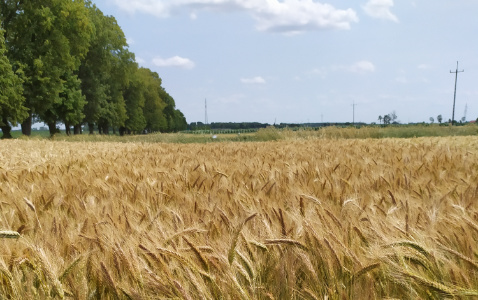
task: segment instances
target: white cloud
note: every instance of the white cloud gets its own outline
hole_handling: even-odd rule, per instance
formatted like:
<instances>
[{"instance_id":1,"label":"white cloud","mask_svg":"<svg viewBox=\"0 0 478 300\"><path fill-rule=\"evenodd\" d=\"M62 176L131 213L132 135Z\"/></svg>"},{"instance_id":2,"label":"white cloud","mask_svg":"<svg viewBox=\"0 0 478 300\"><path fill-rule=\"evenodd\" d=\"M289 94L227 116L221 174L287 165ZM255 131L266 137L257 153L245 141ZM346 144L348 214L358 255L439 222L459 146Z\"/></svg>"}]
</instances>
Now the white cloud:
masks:
<instances>
[{"instance_id":1,"label":"white cloud","mask_svg":"<svg viewBox=\"0 0 478 300\"><path fill-rule=\"evenodd\" d=\"M356 73L363 74L373 72L375 71L375 67L373 63L369 61L365 60L363 60L355 63L351 65L347 65L337 66L332 67L332 70L338 70L345 71L351 73Z\"/></svg>"},{"instance_id":2,"label":"white cloud","mask_svg":"<svg viewBox=\"0 0 478 300\"><path fill-rule=\"evenodd\" d=\"M395 22L399 22L398 18L390 11L390 8L394 6L394 4L393 0L369 0L363 7L364 11L370 16L374 18L376 18L388 20Z\"/></svg>"},{"instance_id":3,"label":"white cloud","mask_svg":"<svg viewBox=\"0 0 478 300\"><path fill-rule=\"evenodd\" d=\"M127 38L127 44L130 46L134 44L135 43L134 39L130 38Z\"/></svg>"},{"instance_id":4,"label":"white cloud","mask_svg":"<svg viewBox=\"0 0 478 300\"><path fill-rule=\"evenodd\" d=\"M153 59L153 64L154 64L159 67L178 67L186 69L191 69L195 67L195 63L189 59L178 56L168 58L164 59L160 57L157 57Z\"/></svg>"},{"instance_id":5,"label":"white cloud","mask_svg":"<svg viewBox=\"0 0 478 300\"><path fill-rule=\"evenodd\" d=\"M266 82L264 78L260 76L255 76L257 77L247 78L242 78L240 79L242 83L247 84L265 84Z\"/></svg>"},{"instance_id":6,"label":"white cloud","mask_svg":"<svg viewBox=\"0 0 478 300\"><path fill-rule=\"evenodd\" d=\"M364 73L373 72L375 71L375 67L373 63L369 61L368 61L365 60L354 63L351 67L350 65L349 70L350 72L359 73Z\"/></svg>"},{"instance_id":7,"label":"white cloud","mask_svg":"<svg viewBox=\"0 0 478 300\"><path fill-rule=\"evenodd\" d=\"M182 12L183 10L190 11L190 15L194 19L198 11L203 10L227 12L238 11L243 11L252 15L257 22L256 29L263 31L279 32L289 34L299 33L312 30L325 29L349 29L352 23L358 22L358 18L356 12L352 9L337 9L333 6L329 4L325 4L312 0L114 0L117 6L124 10L132 13L137 12L148 13L160 17L167 17L173 14Z\"/></svg>"},{"instance_id":8,"label":"white cloud","mask_svg":"<svg viewBox=\"0 0 478 300\"><path fill-rule=\"evenodd\" d=\"M135 61L139 64L141 64L139 65L145 64L146 61L140 57L135 57Z\"/></svg>"}]
</instances>

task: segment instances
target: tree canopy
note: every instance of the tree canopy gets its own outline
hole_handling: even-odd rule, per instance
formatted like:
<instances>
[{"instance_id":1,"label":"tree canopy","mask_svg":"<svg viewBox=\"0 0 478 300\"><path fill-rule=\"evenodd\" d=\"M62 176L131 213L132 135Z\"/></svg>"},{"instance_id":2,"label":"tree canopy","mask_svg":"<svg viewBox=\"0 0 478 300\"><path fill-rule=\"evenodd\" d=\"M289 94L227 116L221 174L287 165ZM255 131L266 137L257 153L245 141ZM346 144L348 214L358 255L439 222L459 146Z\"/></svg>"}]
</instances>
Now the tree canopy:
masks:
<instances>
[{"instance_id":1,"label":"tree canopy","mask_svg":"<svg viewBox=\"0 0 478 300\"><path fill-rule=\"evenodd\" d=\"M23 119L27 117L27 110L24 104L23 89L22 84L23 82L21 78L21 70L17 70L17 73L14 72L12 66L7 58L5 45L4 41L3 32L0 31L0 127L2 130L4 137L9 138L11 137L10 131L12 125L14 126Z\"/></svg>"},{"instance_id":2,"label":"tree canopy","mask_svg":"<svg viewBox=\"0 0 478 300\"><path fill-rule=\"evenodd\" d=\"M48 124L51 134L56 133L59 122L65 124L68 135L74 126L74 133L81 133L81 125L88 124L91 134L96 127L100 133L109 133L110 130L130 133L180 130L187 126L183 114L175 108L175 101L163 88L158 74L148 69L140 68L135 61L134 54L129 51L124 33L113 16L105 16L90 0L50 0L36 1L0 0L0 19L1 23L0 56L0 125L5 137L9 137L9 128L21 122L23 134L30 135L32 122L39 121Z\"/></svg>"}]
</instances>

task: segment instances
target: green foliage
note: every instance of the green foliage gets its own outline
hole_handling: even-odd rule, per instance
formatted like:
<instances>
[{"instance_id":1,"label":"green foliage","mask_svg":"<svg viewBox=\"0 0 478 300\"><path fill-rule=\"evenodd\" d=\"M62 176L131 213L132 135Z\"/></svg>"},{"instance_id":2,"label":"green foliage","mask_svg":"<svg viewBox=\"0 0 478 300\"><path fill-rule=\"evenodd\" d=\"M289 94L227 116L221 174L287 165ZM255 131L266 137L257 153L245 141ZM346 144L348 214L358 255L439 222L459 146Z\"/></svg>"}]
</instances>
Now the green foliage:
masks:
<instances>
[{"instance_id":1,"label":"green foliage","mask_svg":"<svg viewBox=\"0 0 478 300\"><path fill-rule=\"evenodd\" d=\"M55 0L47 0L43 1L5 1L9 3L3 7L2 16L4 20L3 24L6 31L6 41L9 51L8 56L15 65L22 65L25 74L24 93L30 116L36 115L48 122L56 122L60 114L54 110L62 101L59 96L64 90L64 74L70 74L78 69L81 59L88 50L91 27L83 1Z\"/></svg>"},{"instance_id":2,"label":"green foliage","mask_svg":"<svg viewBox=\"0 0 478 300\"><path fill-rule=\"evenodd\" d=\"M143 131L146 126L146 120L143 113L143 109L145 105L145 99L144 94L146 89L146 85L137 74L134 74L131 79L129 85L124 94L125 101L127 109L127 119L125 123L126 129L131 132L139 132Z\"/></svg>"},{"instance_id":3,"label":"green foliage","mask_svg":"<svg viewBox=\"0 0 478 300\"><path fill-rule=\"evenodd\" d=\"M161 80L158 74L146 69L138 67L133 54L129 51L125 36L114 17L104 15L90 0L60 0L26 1L3 0L0 9L0 17L2 30L0 71L2 75L0 82L3 88L1 92L0 125L5 133L13 125L23 121L22 130L24 134L30 135L32 120L47 122L53 135L58 123L64 123L69 131L70 125L79 130L81 124L86 123L92 128L96 125L101 133L108 133L111 128L129 132L154 131L166 132L184 130L187 124L183 114L175 108L174 100L161 85Z\"/></svg>"},{"instance_id":4,"label":"green foliage","mask_svg":"<svg viewBox=\"0 0 478 300\"><path fill-rule=\"evenodd\" d=\"M128 84L128 74L129 68L133 60L133 56L127 49L127 43L123 32L114 17L110 16L106 16L94 5L88 4L87 7L89 18L94 28L91 34L91 40L89 49L87 55L82 59L79 71L79 77L82 82L82 90L88 104L84 107L85 121L90 124L97 123L103 130L112 125L117 126L123 126L127 117L125 101L123 97L122 91Z\"/></svg>"},{"instance_id":5,"label":"green foliage","mask_svg":"<svg viewBox=\"0 0 478 300\"><path fill-rule=\"evenodd\" d=\"M17 123L23 121L27 116L27 111L24 105L24 98L22 94L23 90L21 77L16 74L21 75L21 70L17 70L17 74L14 72L10 63L6 55L5 43L4 42L3 31L0 31L0 126L3 132L3 137L8 138L10 135L11 125L17 125Z\"/></svg>"},{"instance_id":6,"label":"green foliage","mask_svg":"<svg viewBox=\"0 0 478 300\"><path fill-rule=\"evenodd\" d=\"M163 90L161 85L162 81L158 74L148 69L140 68L137 73L138 78L145 84L145 89L143 94L145 102L143 111L146 122L146 130L149 132L166 131L168 126L166 118L163 112L164 108L166 107L166 103L162 100L160 96Z\"/></svg>"}]
</instances>

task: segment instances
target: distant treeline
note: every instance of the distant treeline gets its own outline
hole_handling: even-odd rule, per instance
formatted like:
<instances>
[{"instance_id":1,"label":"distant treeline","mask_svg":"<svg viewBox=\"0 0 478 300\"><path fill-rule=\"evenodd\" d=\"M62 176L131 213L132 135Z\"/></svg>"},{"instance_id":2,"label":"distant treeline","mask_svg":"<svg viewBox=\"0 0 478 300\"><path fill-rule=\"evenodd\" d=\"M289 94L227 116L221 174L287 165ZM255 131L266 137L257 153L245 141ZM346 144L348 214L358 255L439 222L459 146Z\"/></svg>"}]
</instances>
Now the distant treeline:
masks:
<instances>
[{"instance_id":1,"label":"distant treeline","mask_svg":"<svg viewBox=\"0 0 478 300\"><path fill-rule=\"evenodd\" d=\"M200 130L223 129L230 129L234 130L245 129L254 129L265 128L272 125L266 123L250 122L242 122L238 123L230 122L214 122L207 124L205 124L201 122L193 122L188 125L188 130Z\"/></svg>"},{"instance_id":2,"label":"distant treeline","mask_svg":"<svg viewBox=\"0 0 478 300\"><path fill-rule=\"evenodd\" d=\"M167 132L185 130L187 126L186 118L175 106L175 101L162 86L162 81L158 74L148 69L138 67L133 53L129 51L124 33L113 16L106 16L89 0L53 0L31 1L3 0L0 6L0 124L4 137L11 137L10 132L14 125L21 124L23 134L30 135L33 122L43 122L48 125L51 134L57 133L59 123L65 124L67 133L73 128L75 134L81 133L82 124L87 124L91 133L96 128L100 133L108 134L110 130L117 131L121 134L158 131Z\"/></svg>"},{"instance_id":3,"label":"distant treeline","mask_svg":"<svg viewBox=\"0 0 478 300\"><path fill-rule=\"evenodd\" d=\"M233 130L250 129L255 129L266 128L272 126L278 128L302 128L306 127L317 128L329 126L350 126L354 124L348 122L344 123L287 123L273 124L254 122L240 122L236 123L232 122L213 122L209 124L205 124L201 122L193 122L188 125L187 130L195 131L196 130L210 130L229 129ZM355 123L355 126L365 126L367 123Z\"/></svg>"}]
</instances>

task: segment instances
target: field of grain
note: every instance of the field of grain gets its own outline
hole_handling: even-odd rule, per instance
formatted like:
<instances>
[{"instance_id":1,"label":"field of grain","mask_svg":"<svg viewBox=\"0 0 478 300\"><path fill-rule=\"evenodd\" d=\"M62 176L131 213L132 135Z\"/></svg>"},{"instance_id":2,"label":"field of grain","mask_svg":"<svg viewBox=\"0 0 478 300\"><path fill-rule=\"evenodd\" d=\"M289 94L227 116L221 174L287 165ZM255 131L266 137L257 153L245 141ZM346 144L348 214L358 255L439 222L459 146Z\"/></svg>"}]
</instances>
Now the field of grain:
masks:
<instances>
[{"instance_id":1,"label":"field of grain","mask_svg":"<svg viewBox=\"0 0 478 300\"><path fill-rule=\"evenodd\" d=\"M65 142L38 140L0 141L0 299L297 299L464 299L478 297L478 137L450 137L445 138L381 139L318 139L247 143L175 144Z\"/></svg>"}]
</instances>

